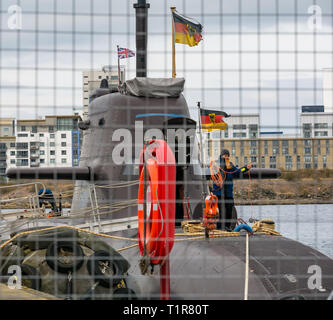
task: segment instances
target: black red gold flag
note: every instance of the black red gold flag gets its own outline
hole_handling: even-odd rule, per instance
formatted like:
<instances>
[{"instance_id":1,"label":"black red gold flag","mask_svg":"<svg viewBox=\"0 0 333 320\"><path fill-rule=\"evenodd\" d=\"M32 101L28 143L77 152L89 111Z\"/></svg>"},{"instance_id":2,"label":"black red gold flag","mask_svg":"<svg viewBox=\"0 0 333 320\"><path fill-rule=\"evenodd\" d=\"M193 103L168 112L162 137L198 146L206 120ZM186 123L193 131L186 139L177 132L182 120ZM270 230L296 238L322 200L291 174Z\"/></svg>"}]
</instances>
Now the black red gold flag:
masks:
<instances>
[{"instance_id":1,"label":"black red gold flag","mask_svg":"<svg viewBox=\"0 0 333 320\"><path fill-rule=\"evenodd\" d=\"M201 126L202 130L208 131L219 130L225 130L227 127L227 123L224 122L224 118L231 116L226 113L222 111L204 109L200 109Z\"/></svg>"}]
</instances>

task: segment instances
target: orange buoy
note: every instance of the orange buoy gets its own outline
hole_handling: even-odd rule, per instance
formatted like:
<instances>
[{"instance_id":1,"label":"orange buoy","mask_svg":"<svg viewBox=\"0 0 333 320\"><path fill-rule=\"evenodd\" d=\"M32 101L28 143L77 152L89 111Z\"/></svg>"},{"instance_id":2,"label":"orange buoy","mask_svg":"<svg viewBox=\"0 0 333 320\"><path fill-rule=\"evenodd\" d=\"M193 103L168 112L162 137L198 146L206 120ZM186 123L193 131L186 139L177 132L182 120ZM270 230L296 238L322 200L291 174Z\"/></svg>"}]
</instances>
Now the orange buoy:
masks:
<instances>
[{"instance_id":1,"label":"orange buoy","mask_svg":"<svg viewBox=\"0 0 333 320\"><path fill-rule=\"evenodd\" d=\"M149 142L148 147L143 150L140 156L139 175L138 208L138 226L139 248L141 255L148 255L152 264L158 264L162 263L167 255L171 252L174 241L175 215L176 179L176 163L174 155L172 151L166 142L162 140L154 140ZM146 194L146 220L145 222L144 211L144 161L145 163L147 181Z\"/></svg>"},{"instance_id":2,"label":"orange buoy","mask_svg":"<svg viewBox=\"0 0 333 320\"><path fill-rule=\"evenodd\" d=\"M219 213L218 204L218 198L212 193L206 197L205 200L205 207L203 220L203 224L207 230L211 230L216 229L216 222L218 218Z\"/></svg>"}]
</instances>

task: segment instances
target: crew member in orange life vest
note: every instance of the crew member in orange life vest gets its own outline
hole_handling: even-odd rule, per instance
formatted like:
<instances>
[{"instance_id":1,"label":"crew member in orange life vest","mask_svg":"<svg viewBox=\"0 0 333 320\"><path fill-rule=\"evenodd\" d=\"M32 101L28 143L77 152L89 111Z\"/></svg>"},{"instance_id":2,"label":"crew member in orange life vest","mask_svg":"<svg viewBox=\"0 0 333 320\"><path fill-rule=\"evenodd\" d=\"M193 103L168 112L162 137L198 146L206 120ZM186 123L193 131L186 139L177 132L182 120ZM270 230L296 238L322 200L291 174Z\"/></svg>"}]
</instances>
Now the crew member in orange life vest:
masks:
<instances>
[{"instance_id":1,"label":"crew member in orange life vest","mask_svg":"<svg viewBox=\"0 0 333 320\"><path fill-rule=\"evenodd\" d=\"M224 148L221 153L219 160L220 170L223 181L222 189L213 182L213 194L219 198L218 204L219 210L219 219L217 223L217 229L222 229L222 214L225 222L225 229L231 232L232 212L234 204L233 191L233 181L234 177L238 177L241 172L247 172L252 166L252 162L241 168L235 167L230 160L230 152Z\"/></svg>"}]
</instances>

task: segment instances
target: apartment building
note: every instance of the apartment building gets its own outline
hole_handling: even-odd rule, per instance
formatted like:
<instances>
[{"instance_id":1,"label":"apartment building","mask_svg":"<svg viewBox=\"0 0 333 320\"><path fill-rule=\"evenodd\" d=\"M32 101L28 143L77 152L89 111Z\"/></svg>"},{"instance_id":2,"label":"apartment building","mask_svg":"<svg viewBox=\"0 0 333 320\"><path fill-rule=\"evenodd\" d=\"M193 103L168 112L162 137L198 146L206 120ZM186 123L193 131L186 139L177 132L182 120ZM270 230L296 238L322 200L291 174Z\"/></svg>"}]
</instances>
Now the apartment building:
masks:
<instances>
[{"instance_id":1,"label":"apartment building","mask_svg":"<svg viewBox=\"0 0 333 320\"><path fill-rule=\"evenodd\" d=\"M45 119L27 120L17 120L17 126L16 143L15 148L11 154L10 161L16 158L16 166L20 167L24 166L31 167L47 167L51 166L64 167L78 166L80 155L80 146L81 134L78 128L78 121L80 117L77 115L72 116L46 116Z\"/></svg>"},{"instance_id":2,"label":"apartment building","mask_svg":"<svg viewBox=\"0 0 333 320\"><path fill-rule=\"evenodd\" d=\"M308 139L304 138L281 137L277 138L240 139L225 140L215 139L209 140L209 154L211 160L217 160L222 149L226 149L230 150L232 162L236 165L241 166L246 164L252 162L254 167L263 168L279 168L287 170L294 170L311 168L318 169L333 169L333 138L312 138Z\"/></svg>"}]
</instances>

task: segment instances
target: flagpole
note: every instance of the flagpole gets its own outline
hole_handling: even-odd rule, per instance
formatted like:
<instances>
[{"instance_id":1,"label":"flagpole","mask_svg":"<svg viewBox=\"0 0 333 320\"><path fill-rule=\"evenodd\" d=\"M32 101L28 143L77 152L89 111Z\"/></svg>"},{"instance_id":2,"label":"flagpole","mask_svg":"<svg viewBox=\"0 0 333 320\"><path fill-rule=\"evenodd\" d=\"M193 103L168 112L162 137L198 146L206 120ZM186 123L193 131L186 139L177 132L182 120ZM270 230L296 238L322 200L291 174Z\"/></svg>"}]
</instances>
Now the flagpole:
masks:
<instances>
[{"instance_id":1,"label":"flagpole","mask_svg":"<svg viewBox=\"0 0 333 320\"><path fill-rule=\"evenodd\" d=\"M118 54L119 50L119 45L117 45L117 52L118 66L118 89L120 89L120 67L119 56L119 52Z\"/></svg>"},{"instance_id":2,"label":"flagpole","mask_svg":"<svg viewBox=\"0 0 333 320\"><path fill-rule=\"evenodd\" d=\"M173 14L176 8L177 7L171 6L173 7L170 7L172 14L172 78L175 78L176 76L176 71L175 54L175 30Z\"/></svg>"},{"instance_id":3,"label":"flagpole","mask_svg":"<svg viewBox=\"0 0 333 320\"><path fill-rule=\"evenodd\" d=\"M202 136L202 132L201 115L201 111L200 113L201 108L200 106L200 102L197 102L198 110L198 121L199 125L200 145L200 157L202 172L202 212L204 216L204 207L206 194L205 193L205 186L206 188L205 182L206 176L205 167L203 161L203 153ZM209 236L208 231L209 230L205 229L205 237L208 238Z\"/></svg>"}]
</instances>

